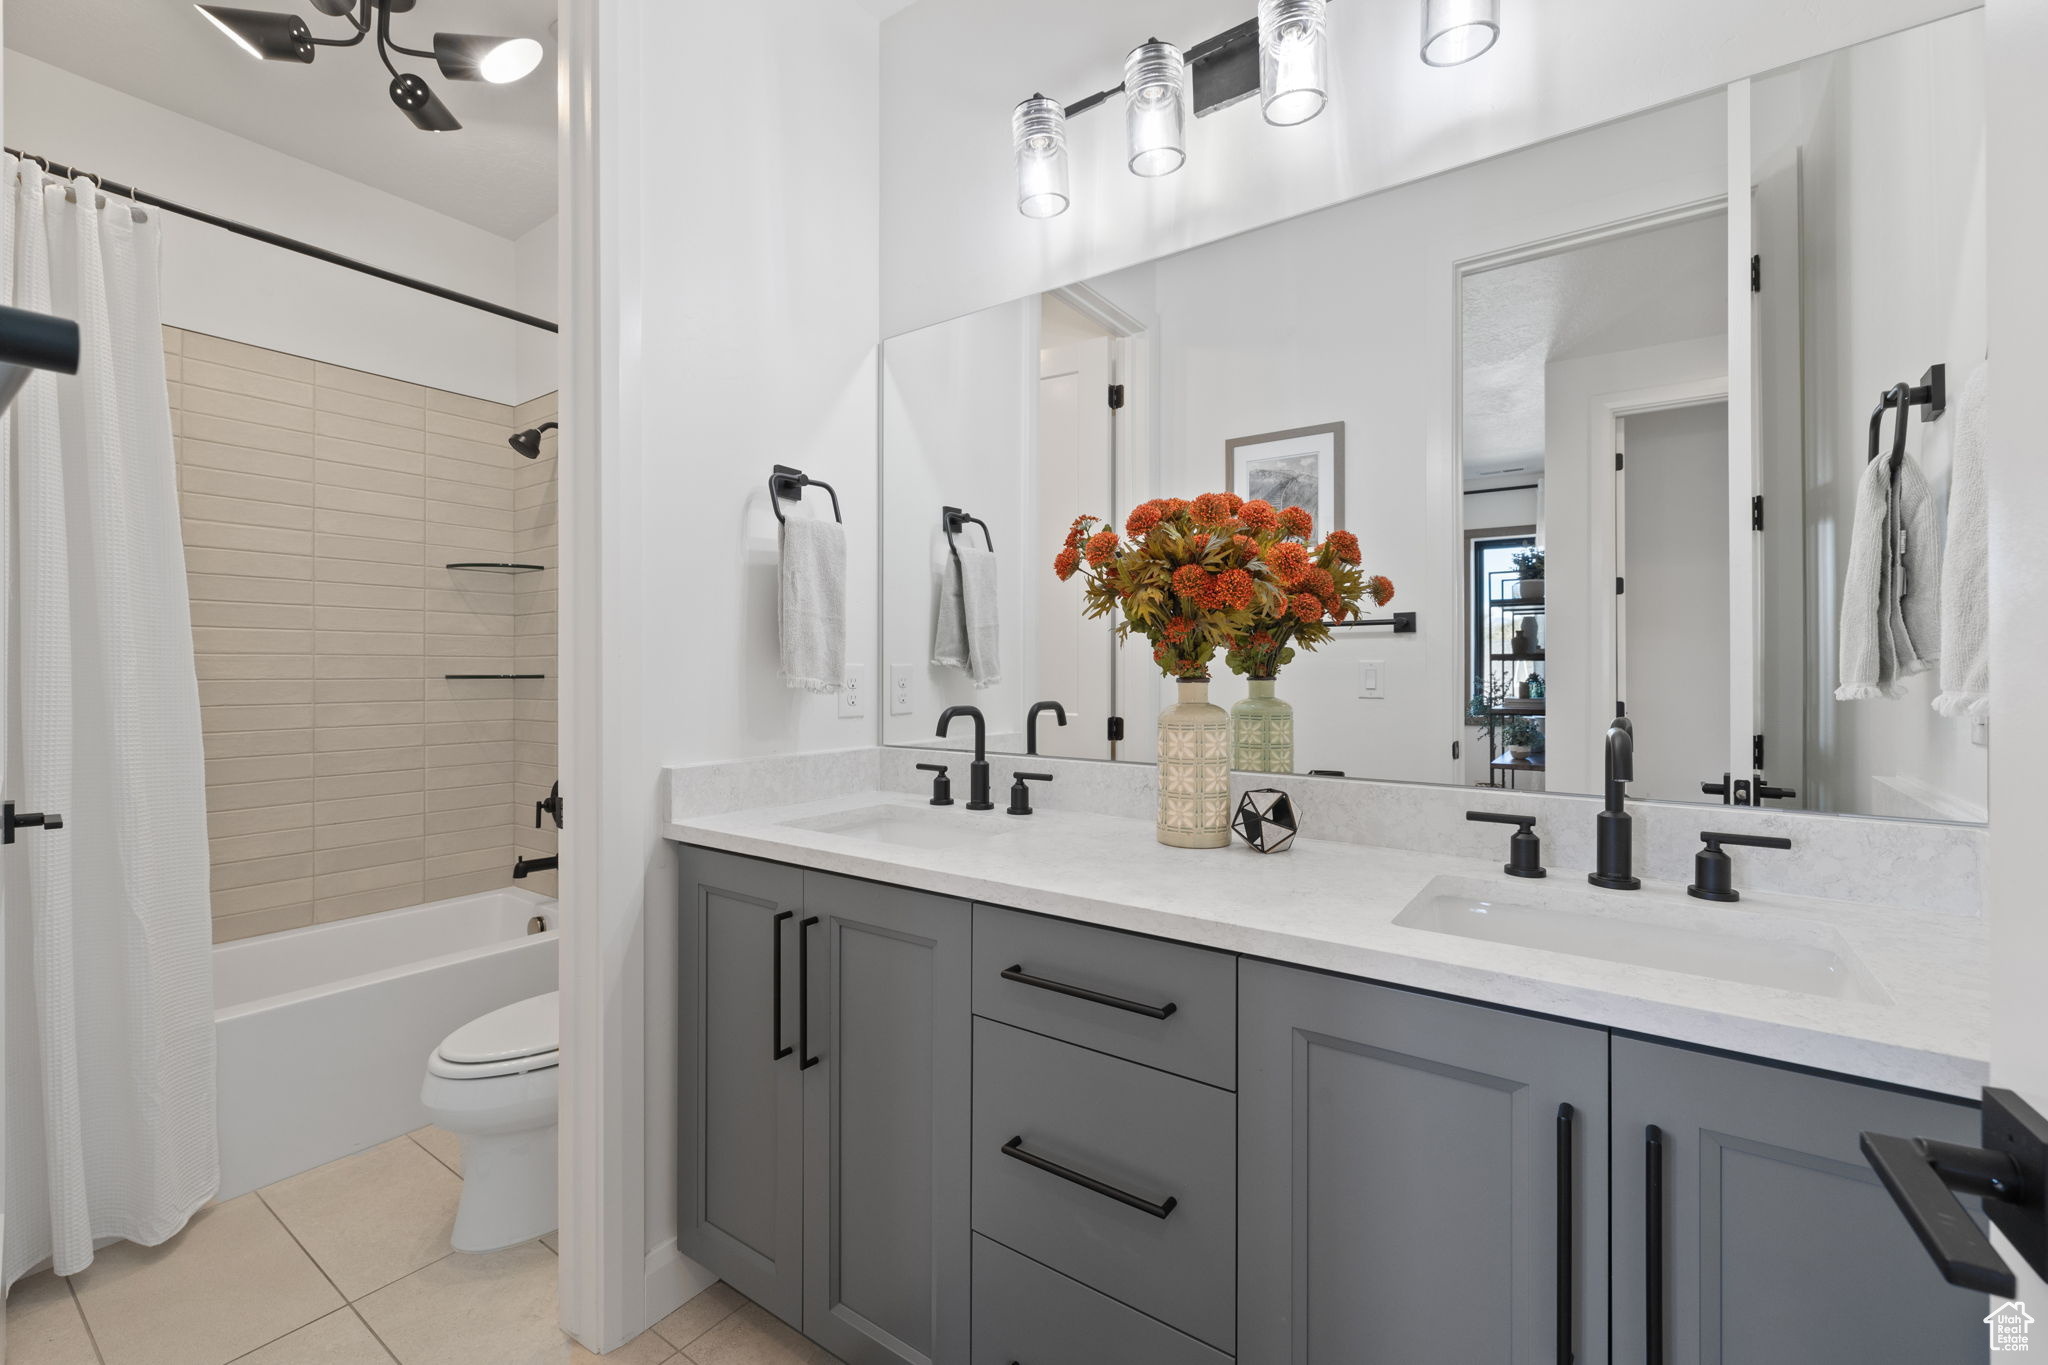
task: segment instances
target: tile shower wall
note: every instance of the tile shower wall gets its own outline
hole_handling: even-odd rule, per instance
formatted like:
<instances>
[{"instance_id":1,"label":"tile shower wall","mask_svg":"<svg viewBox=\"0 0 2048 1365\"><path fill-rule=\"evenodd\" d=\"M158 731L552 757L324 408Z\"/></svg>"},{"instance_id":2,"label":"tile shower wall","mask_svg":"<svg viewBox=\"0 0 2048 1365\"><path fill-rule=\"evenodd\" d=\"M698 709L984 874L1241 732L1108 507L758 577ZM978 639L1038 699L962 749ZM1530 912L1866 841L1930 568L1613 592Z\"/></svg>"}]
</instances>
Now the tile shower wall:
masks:
<instances>
[{"instance_id":1,"label":"tile shower wall","mask_svg":"<svg viewBox=\"0 0 2048 1365\"><path fill-rule=\"evenodd\" d=\"M511 561L528 541L553 565L552 447L543 474L504 444L517 419L511 407L170 328L165 336L205 741L216 941L264 933L509 885L514 856L529 845L532 805L553 778L553 682L446 681L444 673L552 672L553 573L506 575L446 569L450 561Z\"/></svg>"},{"instance_id":2,"label":"tile shower wall","mask_svg":"<svg viewBox=\"0 0 2048 1365\"><path fill-rule=\"evenodd\" d=\"M556 435L552 431L542 439L540 456L531 462L515 457L513 557L520 562L545 565L545 572L514 576L515 604L514 633L516 672L546 674L545 680L519 682L514 702L515 785L525 805L515 831L517 852L521 857L554 856L557 844L554 822L544 819L536 830L531 802L545 795L557 775L556 703L557 691L557 524ZM558 396L549 393L514 409L513 427L524 430L558 418ZM556 893L557 874L546 871L529 877L524 884L549 896Z\"/></svg>"}]
</instances>

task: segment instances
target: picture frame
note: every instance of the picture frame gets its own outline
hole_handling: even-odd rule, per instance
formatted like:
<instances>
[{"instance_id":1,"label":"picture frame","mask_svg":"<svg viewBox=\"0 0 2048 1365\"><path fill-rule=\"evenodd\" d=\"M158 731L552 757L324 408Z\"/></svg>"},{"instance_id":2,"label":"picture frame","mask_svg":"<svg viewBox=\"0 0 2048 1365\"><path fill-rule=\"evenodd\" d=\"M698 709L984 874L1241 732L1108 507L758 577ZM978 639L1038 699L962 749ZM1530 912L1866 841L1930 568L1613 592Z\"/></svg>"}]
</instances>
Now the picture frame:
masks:
<instances>
[{"instance_id":1,"label":"picture frame","mask_svg":"<svg viewBox=\"0 0 2048 1365\"><path fill-rule=\"evenodd\" d=\"M1344 422L1274 431L1225 441L1226 486L1241 498L1264 498L1277 508L1296 504L1312 512L1318 536L1343 525L1343 497L1345 434Z\"/></svg>"}]
</instances>

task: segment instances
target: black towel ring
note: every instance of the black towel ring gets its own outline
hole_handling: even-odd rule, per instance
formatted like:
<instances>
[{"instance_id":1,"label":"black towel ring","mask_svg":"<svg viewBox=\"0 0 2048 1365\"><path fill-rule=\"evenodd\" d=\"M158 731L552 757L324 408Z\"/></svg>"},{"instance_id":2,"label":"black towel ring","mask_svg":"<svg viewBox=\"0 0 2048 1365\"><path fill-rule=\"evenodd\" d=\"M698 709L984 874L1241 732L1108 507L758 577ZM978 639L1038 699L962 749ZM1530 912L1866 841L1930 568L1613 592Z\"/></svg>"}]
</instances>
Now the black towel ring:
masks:
<instances>
[{"instance_id":1,"label":"black towel ring","mask_svg":"<svg viewBox=\"0 0 2048 1365\"><path fill-rule=\"evenodd\" d=\"M947 506L942 508L942 521L953 559L958 562L959 554L955 536L969 524L981 527L988 551L993 554L993 541L987 523L957 507Z\"/></svg>"},{"instance_id":2,"label":"black towel ring","mask_svg":"<svg viewBox=\"0 0 2048 1365\"><path fill-rule=\"evenodd\" d=\"M787 519L780 505L781 500L800 501L805 487L817 487L826 490L831 498L834 520L844 524L835 491L829 483L813 479L793 467L776 465L768 481L772 508L778 521L785 523Z\"/></svg>"},{"instance_id":3,"label":"black towel ring","mask_svg":"<svg viewBox=\"0 0 2048 1365\"><path fill-rule=\"evenodd\" d=\"M1935 364L1923 375L1921 383L1916 386L1900 382L1885 391L1870 417L1867 463L1873 462L1879 457L1884 413L1889 409L1897 409L1889 469L1890 478L1896 479L1905 451L1906 424L1911 407L1922 407L1922 422L1931 422L1943 415L1946 409L1945 365Z\"/></svg>"}]
</instances>

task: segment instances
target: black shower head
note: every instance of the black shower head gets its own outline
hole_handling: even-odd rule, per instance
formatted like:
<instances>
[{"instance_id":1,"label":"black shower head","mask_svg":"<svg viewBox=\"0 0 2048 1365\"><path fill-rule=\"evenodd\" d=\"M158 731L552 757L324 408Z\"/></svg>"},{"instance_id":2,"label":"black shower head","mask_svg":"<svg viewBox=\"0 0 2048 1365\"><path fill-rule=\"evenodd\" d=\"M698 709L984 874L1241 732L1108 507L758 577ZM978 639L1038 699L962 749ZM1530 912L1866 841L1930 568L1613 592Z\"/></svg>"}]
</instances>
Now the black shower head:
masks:
<instances>
[{"instance_id":1,"label":"black shower head","mask_svg":"<svg viewBox=\"0 0 2048 1365\"><path fill-rule=\"evenodd\" d=\"M545 432L557 429L558 424L552 420L537 427L516 433L508 439L508 443L516 452L529 459L536 459L540 452L540 444L542 436Z\"/></svg>"}]
</instances>

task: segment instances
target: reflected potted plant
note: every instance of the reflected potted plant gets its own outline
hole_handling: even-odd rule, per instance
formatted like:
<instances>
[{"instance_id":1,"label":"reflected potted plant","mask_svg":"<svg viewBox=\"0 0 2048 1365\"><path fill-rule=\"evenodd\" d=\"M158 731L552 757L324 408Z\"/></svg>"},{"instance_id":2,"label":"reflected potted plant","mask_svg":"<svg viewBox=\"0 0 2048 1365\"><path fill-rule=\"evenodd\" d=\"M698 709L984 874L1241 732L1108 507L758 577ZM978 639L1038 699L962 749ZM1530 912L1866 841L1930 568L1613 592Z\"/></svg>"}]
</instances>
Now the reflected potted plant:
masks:
<instances>
[{"instance_id":1,"label":"reflected potted plant","mask_svg":"<svg viewBox=\"0 0 2048 1365\"><path fill-rule=\"evenodd\" d=\"M1542 743L1542 729L1532 717L1518 715L1508 715L1502 720L1499 731L1501 739L1508 753L1518 760L1529 758Z\"/></svg>"},{"instance_id":2,"label":"reflected potted plant","mask_svg":"<svg viewBox=\"0 0 2048 1365\"><path fill-rule=\"evenodd\" d=\"M1515 551L1510 557L1520 576L1515 584L1517 598L1524 601L1543 601L1545 596L1544 579L1545 550L1534 547Z\"/></svg>"}]
</instances>

